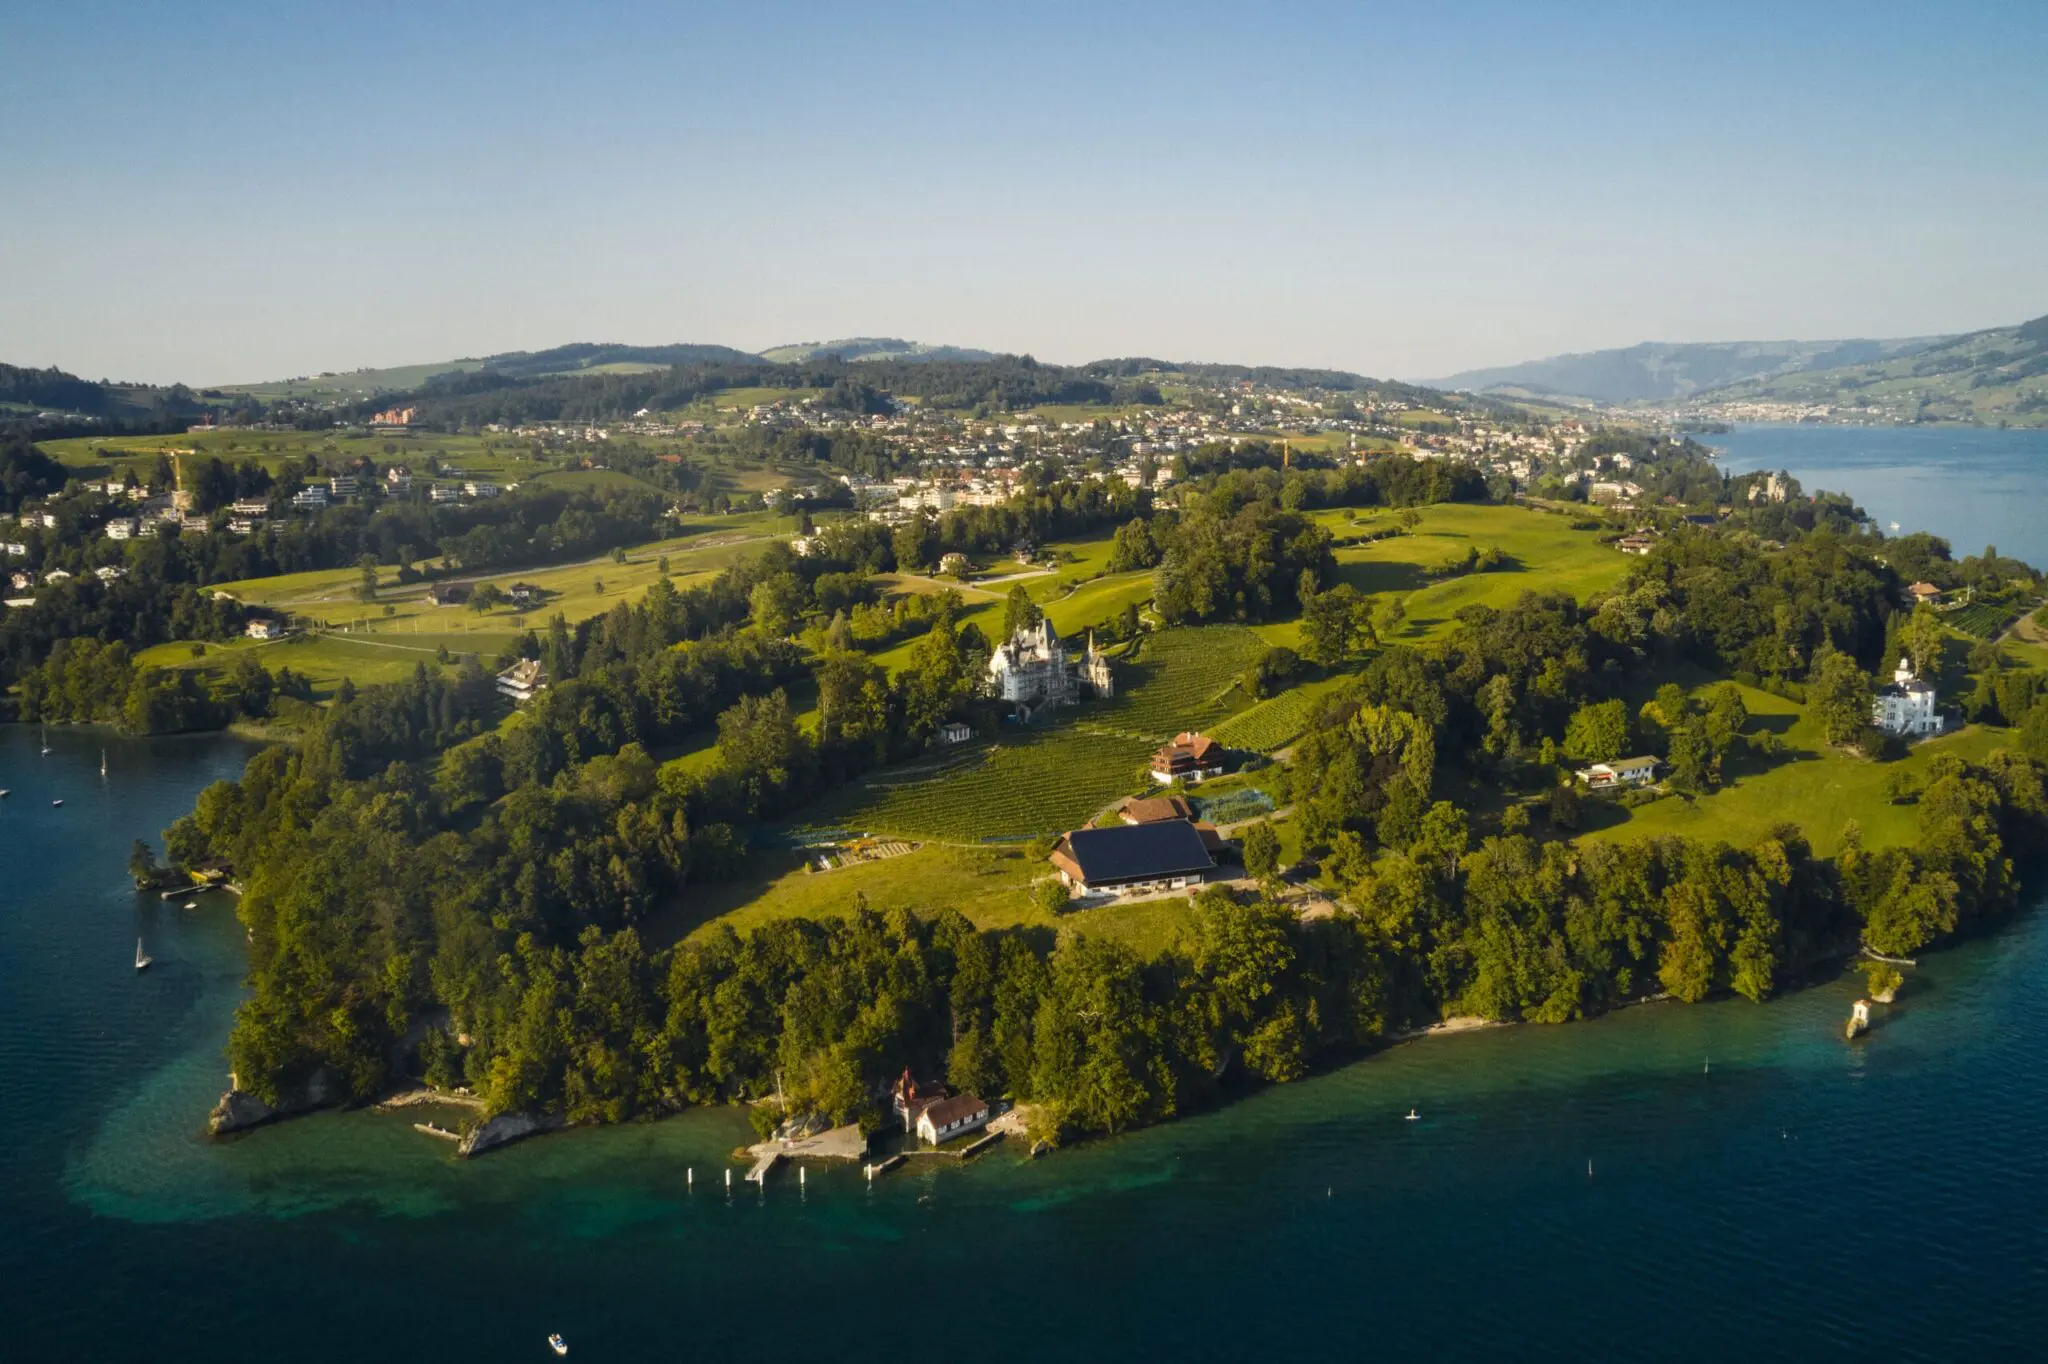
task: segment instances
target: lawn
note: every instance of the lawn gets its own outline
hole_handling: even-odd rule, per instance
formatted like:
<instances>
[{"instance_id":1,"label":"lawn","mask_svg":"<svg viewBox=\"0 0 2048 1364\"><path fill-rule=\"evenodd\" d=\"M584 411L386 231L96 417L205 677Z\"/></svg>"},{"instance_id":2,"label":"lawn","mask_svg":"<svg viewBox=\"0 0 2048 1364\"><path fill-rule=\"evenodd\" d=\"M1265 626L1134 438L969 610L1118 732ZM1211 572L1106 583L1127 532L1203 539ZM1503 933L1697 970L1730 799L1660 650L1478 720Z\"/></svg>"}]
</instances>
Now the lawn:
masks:
<instances>
[{"instance_id":1,"label":"lawn","mask_svg":"<svg viewBox=\"0 0 2048 1364\"><path fill-rule=\"evenodd\" d=\"M403 681L423 662L431 673L443 671L436 651L437 643L380 641L332 635L299 635L276 641L239 640L220 644L206 644L204 655L194 655L189 643L170 643L143 650L136 659L140 665L198 669L211 673L225 673L241 653L253 652L272 673L287 667L310 678L317 701L331 698L344 676L360 686ZM449 646L451 659L458 659L463 652L478 652L487 662L503 645L480 635Z\"/></svg>"},{"instance_id":2,"label":"lawn","mask_svg":"<svg viewBox=\"0 0 2048 1364\"><path fill-rule=\"evenodd\" d=\"M1443 633L1460 607L1476 602L1496 607L1510 606L1525 590L1566 590L1581 600L1620 581L1628 560L1592 531L1573 530L1564 516L1520 507L1466 504L1441 504L1417 509L1422 519L1413 532L1336 550L1339 580L1370 596L1395 595L1403 599L1408 617L1401 639L1410 641ZM1511 561L1504 569L1433 580L1428 570L1464 555L1468 548L1501 550ZM1396 527L1399 513L1383 510L1356 516L1349 511L1319 512L1316 519L1339 536ZM1274 643L1298 644L1298 627L1291 622L1266 631Z\"/></svg>"},{"instance_id":3,"label":"lawn","mask_svg":"<svg viewBox=\"0 0 2048 1364\"><path fill-rule=\"evenodd\" d=\"M756 851L742 875L731 881L690 887L680 903L658 915L646 934L655 943L702 936L728 925L741 934L786 917L843 917L861 895L871 909L909 908L930 912L956 909L983 930L1032 925L1050 934L1064 928L1119 941L1148 956L1168 946L1188 911L1185 898L1111 904L1054 915L1034 904L1029 893L1031 882L1048 874L1048 864L1028 848L968 848L928 844L911 853L891 859L823 872L809 870L797 851Z\"/></svg>"},{"instance_id":4,"label":"lawn","mask_svg":"<svg viewBox=\"0 0 2048 1364\"><path fill-rule=\"evenodd\" d=\"M1860 824L1865 848L1908 844L1915 838L1916 808L1888 802L1884 789L1890 772L1899 767L1923 775L1935 755L1949 752L1974 761L2012 743L2010 732L1978 725L1914 745L1898 763L1869 762L1827 747L1817 723L1792 701L1753 689L1741 688L1752 718L1747 732L1777 731L1787 748L1777 759L1747 758L1737 761L1728 783L1714 793L1691 799L1673 795L1631 811L1605 801L1585 801L1589 824L1599 825L1581 837L1593 840L1630 840L1669 833L1745 846L1765 836L1773 826L1786 820L1801 826L1817 853L1828 856L1839 850L1843 828L1852 819Z\"/></svg>"}]
</instances>

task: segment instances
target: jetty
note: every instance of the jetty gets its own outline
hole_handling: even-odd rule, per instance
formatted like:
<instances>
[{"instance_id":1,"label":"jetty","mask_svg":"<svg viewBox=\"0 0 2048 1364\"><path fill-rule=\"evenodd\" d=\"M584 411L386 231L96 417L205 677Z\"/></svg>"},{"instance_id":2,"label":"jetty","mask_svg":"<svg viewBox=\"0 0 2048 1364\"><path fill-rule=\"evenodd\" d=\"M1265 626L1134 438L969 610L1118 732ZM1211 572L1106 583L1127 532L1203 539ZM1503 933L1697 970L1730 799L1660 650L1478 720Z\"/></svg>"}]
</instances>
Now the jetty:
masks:
<instances>
[{"instance_id":1,"label":"jetty","mask_svg":"<svg viewBox=\"0 0 2048 1364\"><path fill-rule=\"evenodd\" d=\"M412 1125L415 1131L446 1140L460 1142L463 1138L463 1134L440 1126L430 1122L417 1122Z\"/></svg>"},{"instance_id":2,"label":"jetty","mask_svg":"<svg viewBox=\"0 0 2048 1364\"><path fill-rule=\"evenodd\" d=\"M751 1182L762 1184L783 1159L820 1159L858 1161L866 1154L867 1140L857 1124L849 1124L803 1137L778 1138L746 1148L746 1153L754 1162L746 1177Z\"/></svg>"}]
</instances>

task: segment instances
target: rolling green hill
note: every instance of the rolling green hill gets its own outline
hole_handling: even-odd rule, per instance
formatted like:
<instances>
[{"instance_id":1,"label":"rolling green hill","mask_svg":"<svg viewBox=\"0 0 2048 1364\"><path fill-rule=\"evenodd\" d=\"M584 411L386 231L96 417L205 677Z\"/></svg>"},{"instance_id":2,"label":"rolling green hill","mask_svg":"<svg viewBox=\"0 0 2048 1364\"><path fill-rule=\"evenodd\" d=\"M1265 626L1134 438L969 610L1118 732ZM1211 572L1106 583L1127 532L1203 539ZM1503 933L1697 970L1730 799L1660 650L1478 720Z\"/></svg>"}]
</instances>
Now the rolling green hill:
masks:
<instances>
[{"instance_id":1,"label":"rolling green hill","mask_svg":"<svg viewBox=\"0 0 2048 1364\"><path fill-rule=\"evenodd\" d=\"M1707 411L1735 404L1777 404L1817 410L1802 415L1845 421L1894 422L1954 421L2048 427L2048 315L2019 325L1984 330L1945 340L1908 354L1823 369L1749 380L1698 394L1695 403Z\"/></svg>"},{"instance_id":2,"label":"rolling green hill","mask_svg":"<svg viewBox=\"0 0 2048 1364\"><path fill-rule=\"evenodd\" d=\"M43 419L45 423L84 418L115 424L130 422L169 423L204 415L210 405L181 384L166 387L102 380L87 380L52 367L40 370L0 363L0 419Z\"/></svg>"},{"instance_id":3,"label":"rolling green hill","mask_svg":"<svg viewBox=\"0 0 2048 1364\"><path fill-rule=\"evenodd\" d=\"M757 357L727 346L687 343L651 346L579 342L537 351L515 351L415 365L364 369L253 383L221 385L218 391L249 395L269 402L287 398L317 402L344 402L415 391L436 375L487 371L521 379L585 373L629 373L663 369L680 364L754 361Z\"/></svg>"},{"instance_id":4,"label":"rolling green hill","mask_svg":"<svg viewBox=\"0 0 2048 1364\"><path fill-rule=\"evenodd\" d=\"M1430 387L1484 393L1570 397L1617 404L1678 399L1738 382L1883 360L1915 353L1946 339L1922 337L1887 340L1749 341L1722 343L1644 343L1626 348L1560 355L1508 366L1473 370L1426 382Z\"/></svg>"}]
</instances>

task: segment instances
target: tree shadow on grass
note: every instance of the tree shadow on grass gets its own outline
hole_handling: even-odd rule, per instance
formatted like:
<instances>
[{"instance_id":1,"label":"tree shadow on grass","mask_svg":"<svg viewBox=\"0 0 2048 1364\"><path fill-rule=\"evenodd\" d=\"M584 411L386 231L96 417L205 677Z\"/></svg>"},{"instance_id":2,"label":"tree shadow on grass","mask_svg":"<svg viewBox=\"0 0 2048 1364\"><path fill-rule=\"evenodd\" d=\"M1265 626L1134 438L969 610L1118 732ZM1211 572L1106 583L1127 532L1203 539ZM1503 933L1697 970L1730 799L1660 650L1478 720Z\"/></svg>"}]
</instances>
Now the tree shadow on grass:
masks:
<instances>
[{"instance_id":1,"label":"tree shadow on grass","mask_svg":"<svg viewBox=\"0 0 2048 1364\"><path fill-rule=\"evenodd\" d=\"M1338 582L1349 584L1361 594L1370 595L1389 592L1407 594L1428 585L1429 581L1419 566L1408 562L1363 560L1338 564L1335 575Z\"/></svg>"}]
</instances>

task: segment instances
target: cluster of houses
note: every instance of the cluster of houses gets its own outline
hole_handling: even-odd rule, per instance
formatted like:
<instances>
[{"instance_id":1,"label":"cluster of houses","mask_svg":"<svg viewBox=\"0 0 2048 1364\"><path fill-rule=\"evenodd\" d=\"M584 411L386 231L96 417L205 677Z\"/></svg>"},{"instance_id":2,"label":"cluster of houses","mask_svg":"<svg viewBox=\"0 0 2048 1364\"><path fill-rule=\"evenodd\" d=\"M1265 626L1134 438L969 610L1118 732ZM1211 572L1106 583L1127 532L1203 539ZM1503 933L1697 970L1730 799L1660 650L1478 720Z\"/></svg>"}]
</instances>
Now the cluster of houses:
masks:
<instances>
[{"instance_id":1,"label":"cluster of houses","mask_svg":"<svg viewBox=\"0 0 2048 1364\"><path fill-rule=\"evenodd\" d=\"M1128 798L1118 809L1118 823L1070 831L1059 838L1048 859L1063 885L1074 895L1143 895L1178 892L1199 886L1213 875L1224 842L1217 828L1199 818L1190 802L1178 793ZM1206 735L1181 734L1154 754L1151 770L1155 777L1183 762L1190 753L1200 753L1208 776L1222 772L1224 750ZM1192 768L1180 769L1187 775L1170 780L1195 779Z\"/></svg>"}]
</instances>

